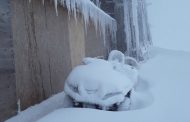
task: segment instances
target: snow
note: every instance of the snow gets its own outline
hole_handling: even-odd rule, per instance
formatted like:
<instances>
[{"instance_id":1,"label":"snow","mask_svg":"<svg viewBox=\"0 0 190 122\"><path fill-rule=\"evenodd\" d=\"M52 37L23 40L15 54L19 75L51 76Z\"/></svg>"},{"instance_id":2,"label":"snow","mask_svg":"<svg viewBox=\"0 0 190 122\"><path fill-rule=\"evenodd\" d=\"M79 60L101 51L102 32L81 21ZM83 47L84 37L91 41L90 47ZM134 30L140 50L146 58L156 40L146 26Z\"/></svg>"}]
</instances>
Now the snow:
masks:
<instances>
[{"instance_id":1,"label":"snow","mask_svg":"<svg viewBox=\"0 0 190 122\"><path fill-rule=\"evenodd\" d=\"M58 94L53 96L47 100L37 105L31 107L21 112L19 112L19 114L17 116L13 117L6 121L7 122L32 122L36 121L41 118L41 117L46 115L51 112L57 109L61 108L65 107L63 108L69 107L71 106L71 102L69 98L66 96L64 92L62 92Z\"/></svg>"},{"instance_id":2,"label":"snow","mask_svg":"<svg viewBox=\"0 0 190 122\"><path fill-rule=\"evenodd\" d=\"M190 6L190 1L188 0L147 0L147 2L149 2L148 10L151 27L152 37L154 41L154 45L160 47L166 48L168 49L179 50L190 51L189 44L190 46L190 38L189 34L190 30L190 15L189 13L190 9L189 4Z\"/></svg>"},{"instance_id":3,"label":"snow","mask_svg":"<svg viewBox=\"0 0 190 122\"><path fill-rule=\"evenodd\" d=\"M189 104L190 102L190 98L187 96L190 91L189 86L190 76L189 78L190 58L190 53L184 52L168 50L157 48L151 52L152 58L147 62L142 65L140 71L141 81L133 94L133 101L136 102L131 111L110 112L91 109L83 109L75 108L59 109L42 118L37 122L50 122L54 121L59 122L63 121L70 122L98 122L96 121L103 122L115 122L119 120L121 122L125 122L127 121L134 122L189 122L190 120L189 114L190 112L190 108Z\"/></svg>"},{"instance_id":4,"label":"snow","mask_svg":"<svg viewBox=\"0 0 190 122\"><path fill-rule=\"evenodd\" d=\"M77 101L79 102L83 102L87 103L96 104L100 105L104 107L108 107L114 104L115 103L119 103L123 101L125 97L125 96L133 87L135 83L129 75L133 75L127 66L126 69L125 69L120 66L125 65L120 63L119 62L115 63L101 59L90 58L86 58L85 60L84 58L85 65L80 65L73 69L72 71L66 80L65 87L64 89L66 93ZM122 68L123 70L120 69Z\"/></svg>"},{"instance_id":5,"label":"snow","mask_svg":"<svg viewBox=\"0 0 190 122\"><path fill-rule=\"evenodd\" d=\"M63 122L61 121L70 122L118 122L116 121L125 122L127 121L132 122L190 122L190 115L189 117L190 110L190 99L189 95L190 91L189 87L190 83L189 71L190 67L190 53L183 51L176 51L159 48L153 48L151 52L151 59L148 61L141 64L140 71L140 79L138 84L132 93L132 104L129 111L123 111L115 112L103 111L94 109L80 108L62 108L67 107L70 105L64 104L65 98L63 93L58 97L53 100L57 100L56 104L53 102L47 102L50 104L47 106L51 107L51 111L46 109L49 107L43 105L39 108L35 107L30 108L19 115L7 121L8 122L33 122L33 120L38 120L38 122Z\"/></svg>"},{"instance_id":6,"label":"snow","mask_svg":"<svg viewBox=\"0 0 190 122\"><path fill-rule=\"evenodd\" d=\"M114 51L111 51L108 57L108 61L112 62L116 62L114 61L121 63L121 64L125 64L125 55L121 52L117 50L112 50Z\"/></svg>"}]
</instances>

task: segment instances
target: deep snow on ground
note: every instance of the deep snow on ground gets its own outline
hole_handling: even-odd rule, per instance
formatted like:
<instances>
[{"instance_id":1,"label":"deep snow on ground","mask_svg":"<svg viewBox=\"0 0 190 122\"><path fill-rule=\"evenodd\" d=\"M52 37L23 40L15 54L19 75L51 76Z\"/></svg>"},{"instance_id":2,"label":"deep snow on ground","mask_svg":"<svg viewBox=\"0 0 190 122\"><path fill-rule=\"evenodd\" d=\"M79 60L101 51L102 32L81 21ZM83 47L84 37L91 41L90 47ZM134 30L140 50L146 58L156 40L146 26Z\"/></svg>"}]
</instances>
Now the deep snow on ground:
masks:
<instances>
[{"instance_id":1,"label":"deep snow on ground","mask_svg":"<svg viewBox=\"0 0 190 122\"><path fill-rule=\"evenodd\" d=\"M190 46L190 38L189 34L190 30L190 15L189 13L190 9L189 4L190 6L190 1L188 0L145 0L149 3L151 3L152 4L148 6L149 20L150 24L151 24L150 28L151 28L152 37L154 41L154 45L157 46L165 48L179 50L183 50L190 51L189 44Z\"/></svg>"},{"instance_id":2,"label":"deep snow on ground","mask_svg":"<svg viewBox=\"0 0 190 122\"><path fill-rule=\"evenodd\" d=\"M190 65L190 53L186 52L178 51L174 51L156 48L151 52L152 58L141 66L140 73L141 80L140 80L138 85L133 94L133 109L130 111L110 112L91 109L62 108L51 113L38 121L41 122L100 122L104 122L108 121L110 122L114 122L118 121L123 122L129 121L130 122L190 122L190 115L189 117L190 110L190 99L189 95L190 91L189 87L190 85L190 77L189 73Z\"/></svg>"},{"instance_id":3,"label":"deep snow on ground","mask_svg":"<svg viewBox=\"0 0 190 122\"><path fill-rule=\"evenodd\" d=\"M70 104L68 102L63 92L47 100L40 104L30 108L21 113L17 116L7 121L8 122L32 122L36 120L39 122L118 122L157 122L190 122L190 115L189 117L190 109L190 95L189 97L190 89L189 90L190 82L190 53L182 51L175 51L158 48L154 48L151 52L151 59L141 65L140 70L140 78L139 82L132 95L132 103L131 110L127 111L123 111L113 112L82 108L68 108Z\"/></svg>"}]
</instances>

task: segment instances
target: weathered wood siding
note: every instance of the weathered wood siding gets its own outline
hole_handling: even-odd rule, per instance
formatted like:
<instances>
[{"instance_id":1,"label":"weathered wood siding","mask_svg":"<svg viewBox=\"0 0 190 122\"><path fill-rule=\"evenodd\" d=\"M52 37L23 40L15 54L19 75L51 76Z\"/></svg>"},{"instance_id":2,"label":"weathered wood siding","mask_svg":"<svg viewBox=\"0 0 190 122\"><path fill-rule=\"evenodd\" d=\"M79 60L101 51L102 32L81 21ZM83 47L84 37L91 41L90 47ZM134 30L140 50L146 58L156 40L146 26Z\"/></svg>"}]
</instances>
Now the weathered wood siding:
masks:
<instances>
[{"instance_id":1,"label":"weathered wood siding","mask_svg":"<svg viewBox=\"0 0 190 122\"><path fill-rule=\"evenodd\" d=\"M67 53L70 53L71 57L72 61L71 59L72 67L76 67L74 66L81 64L82 59L85 57L85 42L84 31L84 27L83 22L81 18L78 18L77 23L72 15L71 17L70 15L70 19L68 23L69 27L68 26L69 32L69 36L70 48L70 52Z\"/></svg>"},{"instance_id":2,"label":"weathered wood siding","mask_svg":"<svg viewBox=\"0 0 190 122\"><path fill-rule=\"evenodd\" d=\"M45 2L44 7L41 2L42 1L34 0L29 4L27 0L12 0L13 16L12 23L15 54L16 77L17 99L21 99L21 108L24 109L34 104L39 102L48 97L58 92L63 89L64 80L68 74L71 69L71 60L69 44L69 37L68 24L67 11L61 8L60 13L58 18L56 15L53 6L49 2Z\"/></svg>"},{"instance_id":3,"label":"weathered wood siding","mask_svg":"<svg viewBox=\"0 0 190 122\"><path fill-rule=\"evenodd\" d=\"M14 71L14 67L13 52L12 48L13 44L11 36L10 11L10 0L0 0L0 122L2 122L7 118L15 114L16 112L16 89L15 84L16 86Z\"/></svg>"},{"instance_id":4,"label":"weathered wood siding","mask_svg":"<svg viewBox=\"0 0 190 122\"><path fill-rule=\"evenodd\" d=\"M88 32L85 34L84 26L83 21L80 14L76 15L78 20L77 23L72 15L68 16L68 11L61 7L58 8L59 16L56 16L54 5L46 0L44 6L41 1L37 0L33 0L30 4L28 0L12 0L12 25L15 54L16 80L17 95L17 99L21 99L21 109L24 109L47 98L53 94L63 90L64 82L65 79L73 67L81 63L82 59L86 56L102 56L106 55L107 49L110 45L104 46L103 44L103 40L100 35L95 33L95 29L92 23L88 28Z\"/></svg>"},{"instance_id":5,"label":"weathered wood siding","mask_svg":"<svg viewBox=\"0 0 190 122\"><path fill-rule=\"evenodd\" d=\"M104 46L104 41L102 36L101 35L99 31L96 31L94 26L93 23L90 23L88 27L86 32L85 33L85 49L86 57L100 57L98 56L103 57L101 56L105 57L107 54L109 50L110 46L109 44L111 40L106 40L106 44Z\"/></svg>"}]
</instances>

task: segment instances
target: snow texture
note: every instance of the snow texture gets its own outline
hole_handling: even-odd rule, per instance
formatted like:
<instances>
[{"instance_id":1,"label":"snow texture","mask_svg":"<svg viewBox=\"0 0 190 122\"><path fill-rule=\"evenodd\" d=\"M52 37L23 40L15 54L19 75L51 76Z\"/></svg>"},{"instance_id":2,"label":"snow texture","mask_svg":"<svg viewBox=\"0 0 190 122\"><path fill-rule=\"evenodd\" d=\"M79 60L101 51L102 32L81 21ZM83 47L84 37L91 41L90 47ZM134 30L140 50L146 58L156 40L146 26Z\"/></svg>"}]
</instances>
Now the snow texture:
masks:
<instances>
[{"instance_id":1,"label":"snow texture","mask_svg":"<svg viewBox=\"0 0 190 122\"><path fill-rule=\"evenodd\" d=\"M114 50L110 52L108 59L108 61L112 62L116 62L115 61L122 64L125 64L125 55L121 52L117 50Z\"/></svg>"},{"instance_id":2,"label":"snow texture","mask_svg":"<svg viewBox=\"0 0 190 122\"><path fill-rule=\"evenodd\" d=\"M181 51L174 51L157 48L153 48L151 52L151 59L143 64L140 68L140 81L134 90L133 90L131 98L132 102L130 107L131 111L124 111L116 112L102 111L93 109L77 108L61 108L64 107L68 107L70 105L63 103L69 99L65 99L65 95L66 94L62 93L56 97L52 100L57 102L50 102L52 99L51 98L44 102L34 107L28 109L21 113L17 116L10 119L6 122L32 122L38 120L38 122L90 122L118 122L116 121L124 122L128 121L131 122L189 122L190 118L189 114L190 110L189 102L190 104L190 99L188 95L190 91L189 86L190 76L189 78L190 60L190 53ZM48 107L43 105L45 103L49 103ZM51 110L46 110L51 106ZM121 110L125 107L124 103ZM57 110L53 112L53 110ZM34 114L39 113L41 114Z\"/></svg>"},{"instance_id":3,"label":"snow texture","mask_svg":"<svg viewBox=\"0 0 190 122\"><path fill-rule=\"evenodd\" d=\"M57 16L58 14L58 5L60 5L67 8L69 16L72 14L72 16L73 14L75 19L77 22L77 14L79 11L82 15L84 20L85 28L86 32L87 30L87 28L91 20L93 22L96 30L98 32L102 35L104 42L104 46L106 43L106 35L109 31L112 40L115 41L116 41L116 37L117 25L116 20L112 18L112 17L107 14L92 2L93 1L87 0L53 0L54 2L55 9L56 13ZM98 5L100 5L100 4L99 0L97 0L94 2ZM44 0L41 2L44 3ZM30 2L33 0L29 0Z\"/></svg>"},{"instance_id":4,"label":"snow texture","mask_svg":"<svg viewBox=\"0 0 190 122\"><path fill-rule=\"evenodd\" d=\"M129 76L129 75L133 75L131 71L129 73L128 67L122 68L122 64L118 62L112 62L101 59L89 58L87 58L83 61L85 65L81 65L74 68L68 77L65 84L65 89L64 87L65 93L66 93L77 101L79 102L83 102L88 103L101 105L103 107L108 107L114 104L115 103L120 103L125 99L125 95L132 89L135 83L132 78L134 78Z\"/></svg>"},{"instance_id":5,"label":"snow texture","mask_svg":"<svg viewBox=\"0 0 190 122\"><path fill-rule=\"evenodd\" d=\"M71 103L70 99L66 96L64 92L58 94L53 96L47 100L37 105L31 107L21 112L19 111L18 115L9 119L10 120L4 121L7 122L32 122L36 121L41 118L41 117L46 115L51 112L52 112L57 109L62 108L66 108L72 106Z\"/></svg>"},{"instance_id":6,"label":"snow texture","mask_svg":"<svg viewBox=\"0 0 190 122\"><path fill-rule=\"evenodd\" d=\"M116 70L127 75L131 81L132 81L136 84L137 84L138 78L138 70L137 70L139 67L139 65L137 61L135 61L137 60L131 57L127 56L126 56L121 52L117 50L114 50L110 52L108 59L108 61L112 63L112 64Z\"/></svg>"},{"instance_id":7,"label":"snow texture","mask_svg":"<svg viewBox=\"0 0 190 122\"><path fill-rule=\"evenodd\" d=\"M190 99L187 94L190 92L189 85L190 77L189 79L190 59L190 53L177 51L172 51L163 49L155 48L151 53L152 59L142 65L140 71L141 81L135 89L132 95L132 111L112 112L95 110L93 109L78 109L74 108L62 109L57 110L42 118L37 122L62 122L63 120L67 122L117 122L117 121L124 122L128 121L131 122L189 122L190 118L189 114L190 110L189 102L190 104Z\"/></svg>"}]
</instances>

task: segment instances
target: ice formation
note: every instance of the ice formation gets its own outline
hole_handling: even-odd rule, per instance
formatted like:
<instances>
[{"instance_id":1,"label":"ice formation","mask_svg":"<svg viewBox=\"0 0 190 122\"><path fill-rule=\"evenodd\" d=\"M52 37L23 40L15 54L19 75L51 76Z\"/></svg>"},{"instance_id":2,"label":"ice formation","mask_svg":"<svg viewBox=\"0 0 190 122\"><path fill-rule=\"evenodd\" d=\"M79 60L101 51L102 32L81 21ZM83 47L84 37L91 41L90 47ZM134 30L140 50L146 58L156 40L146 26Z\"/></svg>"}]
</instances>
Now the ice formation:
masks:
<instances>
[{"instance_id":1,"label":"ice formation","mask_svg":"<svg viewBox=\"0 0 190 122\"><path fill-rule=\"evenodd\" d=\"M101 4L100 0L90 0L93 1L99 8Z\"/></svg>"},{"instance_id":2,"label":"ice formation","mask_svg":"<svg viewBox=\"0 0 190 122\"><path fill-rule=\"evenodd\" d=\"M58 5L60 5L67 8L70 17L71 14L74 15L74 16L77 22L77 12L79 12L82 14L84 21L85 26L85 30L87 30L87 27L89 24L91 20L94 24L96 30L98 33L99 31L102 36L104 40L104 45L106 42L106 33L109 32L111 37L113 41L116 41L116 37L117 25L115 20L98 7L100 4L99 0L97 0L94 2L98 5L96 5L92 2L89 0L53 0L54 2L55 7L56 15L58 15ZM41 1L44 3L44 0ZM30 2L33 0L29 0Z\"/></svg>"},{"instance_id":3,"label":"ice formation","mask_svg":"<svg viewBox=\"0 0 190 122\"><path fill-rule=\"evenodd\" d=\"M148 52L150 45L152 45L152 41L151 40L149 27L147 17L146 5L146 1L144 0L131 0L133 1L124 0L124 19L126 38L126 45L127 49L126 51L128 56L132 56L139 60L141 60L142 56L145 59Z\"/></svg>"}]
</instances>

